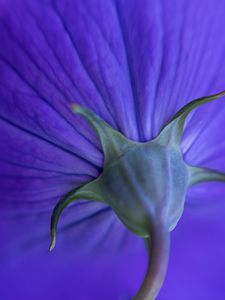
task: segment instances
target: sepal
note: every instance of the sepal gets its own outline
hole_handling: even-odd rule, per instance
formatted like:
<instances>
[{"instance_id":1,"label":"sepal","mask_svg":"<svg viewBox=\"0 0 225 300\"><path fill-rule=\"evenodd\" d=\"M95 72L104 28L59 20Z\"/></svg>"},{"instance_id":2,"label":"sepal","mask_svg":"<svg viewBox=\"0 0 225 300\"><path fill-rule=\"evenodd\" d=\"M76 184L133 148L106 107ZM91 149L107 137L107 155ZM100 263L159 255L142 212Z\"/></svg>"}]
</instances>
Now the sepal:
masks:
<instances>
[{"instance_id":1,"label":"sepal","mask_svg":"<svg viewBox=\"0 0 225 300\"><path fill-rule=\"evenodd\" d=\"M105 165L109 164L114 160L121 156L126 150L128 148L132 145L132 142L119 132L115 130L104 121L91 111L76 104L73 104L72 107L73 112L80 115L84 117L95 130L99 137L104 154L104 163Z\"/></svg>"},{"instance_id":2,"label":"sepal","mask_svg":"<svg viewBox=\"0 0 225 300\"><path fill-rule=\"evenodd\" d=\"M217 181L225 182L225 174L221 172L207 168L199 167L188 166L188 175L189 179L188 182L188 186L192 186L193 185L204 182Z\"/></svg>"},{"instance_id":3,"label":"sepal","mask_svg":"<svg viewBox=\"0 0 225 300\"><path fill-rule=\"evenodd\" d=\"M190 102L180 109L165 126L164 126L159 135L158 138L164 141L164 143L167 143L179 145L182 136L184 124L186 118L189 114L191 112L196 108L208 102L210 102L222 97L225 95L225 91L222 91L222 92L208 96L199 98Z\"/></svg>"},{"instance_id":4,"label":"sepal","mask_svg":"<svg viewBox=\"0 0 225 300\"><path fill-rule=\"evenodd\" d=\"M58 202L53 211L51 219L50 232L51 236L51 240L49 248L49 252L52 251L55 246L56 242L56 237L57 225L60 217L65 208L70 204L75 201L81 199L89 200L93 200L101 202L104 202L98 189L98 184L95 182L98 180L95 180L91 182L78 188L74 189L68 193Z\"/></svg>"}]
</instances>

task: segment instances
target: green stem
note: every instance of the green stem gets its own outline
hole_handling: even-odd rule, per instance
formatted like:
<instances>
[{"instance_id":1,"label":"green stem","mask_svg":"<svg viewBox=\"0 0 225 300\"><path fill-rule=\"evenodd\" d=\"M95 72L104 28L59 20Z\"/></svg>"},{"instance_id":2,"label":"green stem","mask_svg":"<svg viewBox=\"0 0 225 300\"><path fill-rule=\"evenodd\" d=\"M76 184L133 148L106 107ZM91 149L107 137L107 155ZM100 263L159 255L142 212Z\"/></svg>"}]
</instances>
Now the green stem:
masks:
<instances>
[{"instance_id":1,"label":"green stem","mask_svg":"<svg viewBox=\"0 0 225 300\"><path fill-rule=\"evenodd\" d=\"M160 289L162 285L166 274L169 256L170 244L170 238L169 233L163 223L158 221L151 225L151 231L149 251L149 258L148 269L142 285L140 289L136 295L132 300L154 300L158 294Z\"/></svg>"}]
</instances>

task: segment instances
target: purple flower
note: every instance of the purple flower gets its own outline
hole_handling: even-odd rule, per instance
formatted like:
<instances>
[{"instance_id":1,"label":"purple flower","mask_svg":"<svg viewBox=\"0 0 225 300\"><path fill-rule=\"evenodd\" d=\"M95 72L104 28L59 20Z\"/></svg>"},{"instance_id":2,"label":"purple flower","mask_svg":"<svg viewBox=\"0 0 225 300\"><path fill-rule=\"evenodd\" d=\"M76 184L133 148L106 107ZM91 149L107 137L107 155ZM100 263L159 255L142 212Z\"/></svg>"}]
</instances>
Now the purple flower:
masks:
<instances>
[{"instance_id":1,"label":"purple flower","mask_svg":"<svg viewBox=\"0 0 225 300\"><path fill-rule=\"evenodd\" d=\"M121 222L109 206L102 203L83 201L76 202L65 211L59 226L59 234L56 248L51 254L47 253L49 241L49 224L53 207L68 192L94 179L101 173L103 165L103 152L98 136L82 117L73 114L70 105L75 102L94 112L111 126L131 140L145 142L153 139L178 110L193 99L224 90L225 74L224 1L203 0L143 1L47 1L19 1L7 0L0 3L0 31L1 35L0 58L0 139L1 178L0 182L1 200L0 235L1 239L0 256L0 291L3 299L59 299L102 300L129 299L137 292L145 275L147 264L147 252L143 240L129 231ZM202 299L206 300L221 299L224 295L225 246L224 233L225 185L221 183L204 183L190 189L186 197L184 214L171 236L171 253L166 281L157 299ZM224 129L225 113L223 99L199 107L187 119L181 145L185 161L190 165L207 167L223 172L225 156Z\"/></svg>"}]
</instances>

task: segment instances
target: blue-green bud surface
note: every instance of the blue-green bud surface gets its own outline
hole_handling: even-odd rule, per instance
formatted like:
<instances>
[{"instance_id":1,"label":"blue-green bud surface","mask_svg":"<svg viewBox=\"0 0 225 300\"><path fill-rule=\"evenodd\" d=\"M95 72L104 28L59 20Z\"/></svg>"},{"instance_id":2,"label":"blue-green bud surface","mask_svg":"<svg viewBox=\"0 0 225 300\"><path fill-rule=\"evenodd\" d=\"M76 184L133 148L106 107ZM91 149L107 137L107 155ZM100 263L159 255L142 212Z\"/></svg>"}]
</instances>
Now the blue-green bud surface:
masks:
<instances>
[{"instance_id":1,"label":"blue-green bud surface","mask_svg":"<svg viewBox=\"0 0 225 300\"><path fill-rule=\"evenodd\" d=\"M156 138L144 143L138 143L130 140L112 128L92 112L77 105L73 105L73 111L83 116L97 132L104 152L104 164L102 173L95 180L77 188L70 192L58 202L53 212L51 223L51 235L52 239L50 250L55 246L56 228L61 213L68 204L78 199L85 199L99 201L106 203L111 207L126 227L139 236L150 239L150 256L148 271L142 286L134 299L139 300L150 300L156 297L165 277L169 253L169 232L175 228L182 214L184 207L185 195L189 186L201 182L214 180L225 181L225 175L213 170L188 165L184 160L180 146L184 123L187 116L193 109L207 102L217 99L225 94L224 92L218 94L198 99L189 103L179 111L175 115L164 127Z\"/></svg>"}]
</instances>

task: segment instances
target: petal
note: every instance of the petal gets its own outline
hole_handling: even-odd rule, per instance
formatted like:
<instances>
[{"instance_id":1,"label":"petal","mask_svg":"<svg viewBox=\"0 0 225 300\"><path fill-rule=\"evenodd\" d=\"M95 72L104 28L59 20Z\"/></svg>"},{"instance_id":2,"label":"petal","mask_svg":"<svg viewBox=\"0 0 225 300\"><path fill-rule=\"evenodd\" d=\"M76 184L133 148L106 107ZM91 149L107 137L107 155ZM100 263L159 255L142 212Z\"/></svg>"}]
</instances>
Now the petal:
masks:
<instances>
[{"instance_id":1,"label":"petal","mask_svg":"<svg viewBox=\"0 0 225 300\"><path fill-rule=\"evenodd\" d=\"M51 204L67 190L98 175L102 162L102 155L98 139L86 123L71 113L70 102L77 102L92 109L114 127L133 139L142 141L152 138L177 110L188 101L203 95L214 93L223 88L224 69L223 60L225 41L223 37L224 12L224 1L217 1L217 5L211 0L201 2L182 0L170 2L162 1L129 1L129 6L127 1L51 1L43 0L35 2L9 0L2 2L0 11L1 19L0 29L3 45L0 49L1 138L5 147L1 147L1 169L3 177L0 188L2 196L1 207L16 209L20 206L30 212L34 208L41 211L40 218L10 219L1 224L1 235L4 239L4 249L10 249L13 257L21 253L19 245L32 240L31 237L40 235L40 245L45 246L46 240L42 236L47 234L47 214ZM104 228L109 239L104 238L108 252L111 245L117 246L117 239L124 233L121 225L114 231L108 228L107 224L115 221L110 211L98 222L98 206L91 204L81 210L75 205L71 218L75 223L78 217L85 221L88 214L93 213L92 222L83 229L76 230L76 224L68 225L71 233L65 234L65 248L67 248L72 236L76 235L76 248L78 252L85 248L85 243L98 244L98 229ZM192 144L212 118L211 109L202 108L189 121L183 143L184 150L193 149L186 155L188 162L196 162L201 155ZM144 250L132 235L129 243L122 242L121 254L128 255L131 247ZM47 272L48 264L43 267L41 258L38 254L30 258L38 261L34 268L38 274ZM211 150L213 144L221 139L219 135L214 136L205 145L210 155L217 153ZM211 103L212 113L220 111L220 127L214 127L213 132L223 126L224 112ZM20 269L29 269L29 260L23 260L15 272L15 282ZM63 264L63 257L60 253L52 265ZM208 116L204 124L201 123L203 114ZM188 215L187 222L192 224L192 216ZM8 250L4 250L3 260L7 257ZM224 288L219 283L218 294ZM129 266L129 259L123 265ZM52 292L56 287L47 288ZM202 233L201 227L196 233ZM222 157L222 150L217 157ZM125 238L130 235L125 231ZM17 290L26 295L25 291ZM18 232L13 231L18 227Z\"/></svg>"},{"instance_id":2,"label":"petal","mask_svg":"<svg viewBox=\"0 0 225 300\"><path fill-rule=\"evenodd\" d=\"M224 1L218 1L216 7L214 1L209 0L204 2L177 0L171 2L161 1L142 1L138 3L135 1L130 1L129 7L126 1L116 1L123 31L132 73L133 83L138 104L137 106L140 117L140 122L146 139L150 138L158 133L160 128L172 117L174 113L186 103L193 99L219 91L224 89L224 81L225 71L223 66L224 62L223 58L225 50L225 38L223 38L223 25L224 23L223 12L225 4Z\"/></svg>"},{"instance_id":3,"label":"petal","mask_svg":"<svg viewBox=\"0 0 225 300\"><path fill-rule=\"evenodd\" d=\"M1 149L1 169L0 173L1 179L0 183L2 199L0 204L2 208L9 208L14 210L22 207L40 210L44 208L51 208L54 203L68 191L85 181L89 181L98 174L96 168L84 159L79 159L73 152L53 142L49 141L42 136L30 131L29 129L22 129L20 125L15 125L11 122L5 121L0 121L1 131L1 139L3 147Z\"/></svg>"},{"instance_id":4,"label":"petal","mask_svg":"<svg viewBox=\"0 0 225 300\"><path fill-rule=\"evenodd\" d=\"M145 265L141 254L134 254L128 256L124 254L109 256L107 258L103 255L92 258L88 258L74 262L74 259L65 257L62 263L57 263L58 260L62 261L62 253L50 258L44 255L39 256L38 260L34 257L30 257L24 260L7 270L4 277L1 281L1 294L4 299L15 299L19 296L25 300L32 299L37 300L41 299L58 300L64 299L73 300L74 298L84 300L96 299L101 300L129 299L142 279L142 274L140 274L140 264Z\"/></svg>"},{"instance_id":5,"label":"petal","mask_svg":"<svg viewBox=\"0 0 225 300\"><path fill-rule=\"evenodd\" d=\"M44 1L29 3L22 0L15 4L10 0L2 9L0 29L4 45L0 50L1 82L0 88L1 100L0 123L1 136L4 146L1 150L1 169L2 173L1 190L2 197L1 207L5 209L1 223L1 236L2 244L1 263L6 262L5 271L10 273L9 262L16 268L15 260L25 254L41 264L38 272L48 270L48 263L46 267L38 250L40 247L42 252L47 250L49 239L49 228L50 214L55 202L67 191L97 176L101 170L102 158L99 141L93 131L83 119L73 115L69 105L73 102L77 102L94 110L113 126L134 139L138 139L134 109L127 109L126 105L129 101L130 88L125 87L130 83L116 59L113 51L117 51L117 44L120 40L120 36L112 36L114 46L108 45L111 41L107 36L114 23L103 22L102 30L95 23L94 16L87 24L87 31L91 31L90 37L82 35L83 13L89 16L88 8L81 1L76 3L77 12L72 16L62 16L64 8L55 7L54 3ZM143 241L129 233L115 217L109 208L103 208L98 204L83 205L79 203L65 213L61 226L62 236L66 236L64 243L59 239L59 249L72 254L75 262L80 259L75 257L75 253L86 255L91 252L106 252L109 256L116 249L128 257L138 249L145 257L145 251ZM86 57L82 43L93 44L93 40L99 43L102 53L92 46ZM27 268L28 260L22 259L21 265L16 270ZM62 252L53 264L60 265L63 260ZM107 62L102 71L100 61L104 58ZM74 44L75 37L79 46L79 51ZM145 270L140 268L138 272L143 275ZM128 284L128 288L137 289L137 284L133 287ZM77 20L77 24L71 21L71 17ZM96 5L92 6L96 14ZM64 23L70 20L70 26ZM9 291L9 295L13 295L14 291ZM102 58L97 58L97 52ZM115 50L109 51L112 46ZM51 293L53 288L49 287Z\"/></svg>"},{"instance_id":6,"label":"petal","mask_svg":"<svg viewBox=\"0 0 225 300\"><path fill-rule=\"evenodd\" d=\"M19 297L25 299L38 299L61 300L62 298L71 299L77 298L82 300L97 299L102 300L107 299L111 300L118 299L122 296L126 297L135 294L142 281L146 267L147 256L143 251L143 241L132 234L113 216L109 207L98 204L92 205L88 202L80 202L65 213L59 232L57 247L51 254L47 252L49 238L47 230L51 212L39 213L35 212L24 217L19 213L9 214L0 218L0 234L1 238L0 259L1 268L0 279L1 294L4 299L13 299Z\"/></svg>"},{"instance_id":7,"label":"petal","mask_svg":"<svg viewBox=\"0 0 225 300\"><path fill-rule=\"evenodd\" d=\"M214 15L207 13L213 4L210 0L204 7L181 1L170 6L154 1L144 1L136 7L135 1L125 8L125 1L111 2L94 1L89 5L82 1L76 3L76 10L71 9L72 3L41 1L38 6L20 2L12 12L4 8L2 30L5 46L1 50L0 60L3 67L2 88L3 118L42 136L72 151L81 159L87 160L96 166L101 166L101 153L95 148L100 146L94 134L81 119L73 116L67 104L77 99L83 104L96 109L99 114L104 116L107 121L130 137L136 139L147 139L156 134L165 121L186 101L199 95L213 87L212 81L220 65L220 60L224 47L223 39L219 39L220 45L213 48L216 36L209 39L204 38L208 33L208 27L219 36L221 28L222 16L220 12L223 3L214 10ZM179 87L179 78L183 78L182 100L176 96L167 94L172 88L172 95ZM212 63L209 71L193 72L201 67L206 69L208 60ZM102 10L107 11L107 20L98 17ZM200 88L188 98L188 90L195 91L197 81ZM201 13L192 18L193 11L201 8ZM211 22L216 14L218 20L212 28ZM194 77L192 71L196 76L190 88L190 78ZM202 73L207 74L204 78L204 82L200 83ZM118 97L117 91L129 94ZM121 57L121 64L115 63L117 57ZM203 33L200 42L198 31ZM114 87L109 86L109 80L114 83ZM220 86L222 82L220 78L216 86ZM38 106L33 104L38 99ZM84 37L83 32L89 32ZM110 103L112 109L107 109ZM156 77L155 69L159 72ZM44 20L48 20L46 27ZM191 71L187 77L187 70ZM189 141L185 140L185 147ZM83 94L89 92L88 96Z\"/></svg>"},{"instance_id":8,"label":"petal","mask_svg":"<svg viewBox=\"0 0 225 300\"><path fill-rule=\"evenodd\" d=\"M225 191L225 186L221 184L208 183L201 186L197 186L189 191L186 208L183 216L176 229L172 234L171 253L168 274L163 288L159 296L159 300L168 299L203 299L210 300L215 298L222 299L224 294L225 246L225 242L224 238L225 232L225 224L224 219L225 203L224 199Z\"/></svg>"}]
</instances>

